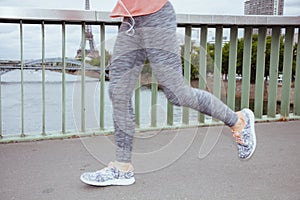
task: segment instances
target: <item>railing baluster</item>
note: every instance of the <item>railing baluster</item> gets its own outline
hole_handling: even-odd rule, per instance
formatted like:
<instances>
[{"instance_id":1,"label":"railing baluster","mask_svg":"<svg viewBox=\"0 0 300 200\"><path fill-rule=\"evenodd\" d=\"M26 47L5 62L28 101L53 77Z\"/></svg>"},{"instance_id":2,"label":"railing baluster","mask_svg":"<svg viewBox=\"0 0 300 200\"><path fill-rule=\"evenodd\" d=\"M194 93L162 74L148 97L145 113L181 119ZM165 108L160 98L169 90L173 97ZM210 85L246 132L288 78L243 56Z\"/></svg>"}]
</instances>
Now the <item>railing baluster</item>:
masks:
<instances>
[{"instance_id":1,"label":"railing baluster","mask_svg":"<svg viewBox=\"0 0 300 200\"><path fill-rule=\"evenodd\" d=\"M157 125L157 99L158 85L156 77L155 78L154 74L152 70L151 93L151 125L152 127L156 127Z\"/></svg>"},{"instance_id":2,"label":"railing baluster","mask_svg":"<svg viewBox=\"0 0 300 200\"><path fill-rule=\"evenodd\" d=\"M136 127L140 127L140 94L141 80L141 76L139 76L137 80L135 92L135 117Z\"/></svg>"},{"instance_id":3,"label":"railing baluster","mask_svg":"<svg viewBox=\"0 0 300 200\"><path fill-rule=\"evenodd\" d=\"M213 80L213 93L217 98L221 99L221 87L222 73L221 75L222 69L222 46L223 38L222 40L223 34L223 27L221 26L216 26L216 30L215 37L216 38L215 43L214 65ZM216 119L214 119L214 121L219 121Z\"/></svg>"},{"instance_id":4,"label":"railing baluster","mask_svg":"<svg viewBox=\"0 0 300 200\"><path fill-rule=\"evenodd\" d=\"M42 23L41 27L42 31L42 135L46 135L46 102L45 82L45 25L43 20Z\"/></svg>"},{"instance_id":5,"label":"railing baluster","mask_svg":"<svg viewBox=\"0 0 300 200\"><path fill-rule=\"evenodd\" d=\"M237 56L237 50L238 32L238 28L237 26L233 26L230 30L230 47L229 64L228 83L228 88L227 105L233 110L235 110L235 104L236 84L236 76Z\"/></svg>"},{"instance_id":6,"label":"railing baluster","mask_svg":"<svg viewBox=\"0 0 300 200\"><path fill-rule=\"evenodd\" d=\"M300 82L300 36L299 31L300 33L300 28L298 28L298 42L296 60L296 67L294 87L294 114L296 115L300 115Z\"/></svg>"},{"instance_id":7,"label":"railing baluster","mask_svg":"<svg viewBox=\"0 0 300 200\"><path fill-rule=\"evenodd\" d=\"M200 52L199 71L199 89L206 90L207 64L207 39L208 27L206 26L201 26L200 45ZM198 122L201 123L205 123L205 115L199 112L198 115Z\"/></svg>"},{"instance_id":8,"label":"railing baluster","mask_svg":"<svg viewBox=\"0 0 300 200\"><path fill-rule=\"evenodd\" d=\"M255 107L254 111L256 118L262 118L263 112L264 91L264 84L265 64L265 57L266 41L266 37L267 27L260 27L258 31L258 40L257 53L256 72L255 92Z\"/></svg>"},{"instance_id":9,"label":"railing baluster","mask_svg":"<svg viewBox=\"0 0 300 200\"><path fill-rule=\"evenodd\" d=\"M100 129L103 130L104 130L105 123L104 122L105 98L105 60L106 55L105 54L105 25L103 22L100 26L100 38L101 44L100 42L101 53L101 57L100 66L101 70L100 85Z\"/></svg>"},{"instance_id":10,"label":"railing baluster","mask_svg":"<svg viewBox=\"0 0 300 200\"><path fill-rule=\"evenodd\" d=\"M25 137L24 124L24 72L23 74L24 68L24 59L23 38L23 22L24 21L20 20L20 55L21 73L21 137Z\"/></svg>"},{"instance_id":11,"label":"railing baluster","mask_svg":"<svg viewBox=\"0 0 300 200\"><path fill-rule=\"evenodd\" d=\"M1 76L3 75L0 75L0 138L1 140L3 136L2 135L2 90L1 92L2 87L2 83Z\"/></svg>"},{"instance_id":12,"label":"railing baluster","mask_svg":"<svg viewBox=\"0 0 300 200\"><path fill-rule=\"evenodd\" d=\"M278 80L278 74L279 60L280 40L280 34L281 30L280 27L273 27L272 32L271 48L270 63L270 67L269 78L270 76L268 87L268 117L275 118L276 114L277 100Z\"/></svg>"},{"instance_id":13,"label":"railing baluster","mask_svg":"<svg viewBox=\"0 0 300 200\"><path fill-rule=\"evenodd\" d=\"M191 69L191 42L192 26L186 26L185 29L185 42L184 59L184 77L187 85L190 85ZM182 121L185 124L189 124L189 108L185 107L183 108Z\"/></svg>"},{"instance_id":14,"label":"railing baluster","mask_svg":"<svg viewBox=\"0 0 300 200\"><path fill-rule=\"evenodd\" d=\"M285 39L284 52L283 71L282 91L281 102L281 115L284 119L285 118L289 116L290 108L290 100L291 80L292 70L293 50L293 41L294 31L294 27L288 27L286 28Z\"/></svg>"},{"instance_id":15,"label":"railing baluster","mask_svg":"<svg viewBox=\"0 0 300 200\"><path fill-rule=\"evenodd\" d=\"M174 123L174 108L173 104L168 101L170 100L167 100L167 125L172 126Z\"/></svg>"},{"instance_id":16,"label":"railing baluster","mask_svg":"<svg viewBox=\"0 0 300 200\"><path fill-rule=\"evenodd\" d=\"M217 26L216 29L216 34L215 49L215 53L214 64L215 62L214 71L214 78L213 89L213 93L217 98L221 98L221 79L222 61L222 43L223 31L223 27L221 26Z\"/></svg>"},{"instance_id":17,"label":"railing baluster","mask_svg":"<svg viewBox=\"0 0 300 200\"><path fill-rule=\"evenodd\" d=\"M62 25L62 133L64 134L66 131L66 83L65 76L66 70L65 72L66 64L65 58L66 56L66 29L65 22L63 22Z\"/></svg>"},{"instance_id":18,"label":"railing baluster","mask_svg":"<svg viewBox=\"0 0 300 200\"><path fill-rule=\"evenodd\" d=\"M86 27L85 22L82 23L82 27L81 48L81 55L82 53L81 60L82 65L81 68L81 132L85 132L86 128L85 113L86 108L85 101L85 68L86 68L85 64L86 52L85 54L86 42Z\"/></svg>"},{"instance_id":19,"label":"railing baluster","mask_svg":"<svg viewBox=\"0 0 300 200\"><path fill-rule=\"evenodd\" d=\"M251 67L251 63L252 47L252 32L253 28L250 26L245 28L244 37L244 47L243 56L242 83L242 89L241 104L241 108L247 108L249 107L250 87Z\"/></svg>"}]
</instances>

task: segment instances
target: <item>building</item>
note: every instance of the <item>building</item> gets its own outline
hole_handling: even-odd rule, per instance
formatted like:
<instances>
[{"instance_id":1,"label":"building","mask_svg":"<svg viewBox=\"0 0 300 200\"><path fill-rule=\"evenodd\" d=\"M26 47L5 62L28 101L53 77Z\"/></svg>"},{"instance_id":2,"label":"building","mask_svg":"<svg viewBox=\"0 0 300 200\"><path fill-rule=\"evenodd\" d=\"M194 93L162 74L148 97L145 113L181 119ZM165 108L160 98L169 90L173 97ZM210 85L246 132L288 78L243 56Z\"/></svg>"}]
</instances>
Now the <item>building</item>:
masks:
<instances>
[{"instance_id":1,"label":"building","mask_svg":"<svg viewBox=\"0 0 300 200\"><path fill-rule=\"evenodd\" d=\"M250 13L250 0L248 0L244 2L244 15L249 15Z\"/></svg>"},{"instance_id":2,"label":"building","mask_svg":"<svg viewBox=\"0 0 300 200\"><path fill-rule=\"evenodd\" d=\"M284 0L248 0L244 2L244 14L247 15L283 15L284 5ZM271 35L272 34L272 30L270 29L267 30L267 35ZM254 28L253 32L254 34L258 34L258 30Z\"/></svg>"},{"instance_id":3,"label":"building","mask_svg":"<svg viewBox=\"0 0 300 200\"><path fill-rule=\"evenodd\" d=\"M244 2L244 14L247 15L283 15L284 5L284 0L248 0Z\"/></svg>"}]
</instances>

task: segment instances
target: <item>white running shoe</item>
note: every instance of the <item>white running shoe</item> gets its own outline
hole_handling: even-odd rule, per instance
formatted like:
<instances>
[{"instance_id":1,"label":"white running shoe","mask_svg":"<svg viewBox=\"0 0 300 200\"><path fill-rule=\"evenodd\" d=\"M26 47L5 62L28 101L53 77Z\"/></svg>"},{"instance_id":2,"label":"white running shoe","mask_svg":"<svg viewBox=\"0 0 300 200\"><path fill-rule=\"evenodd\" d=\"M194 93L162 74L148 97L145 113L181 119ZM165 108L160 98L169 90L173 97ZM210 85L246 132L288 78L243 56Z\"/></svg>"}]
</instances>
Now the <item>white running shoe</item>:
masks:
<instances>
[{"instance_id":1,"label":"white running shoe","mask_svg":"<svg viewBox=\"0 0 300 200\"><path fill-rule=\"evenodd\" d=\"M81 181L86 184L94 186L101 186L120 185L130 185L134 183L135 181L133 170L133 167L131 166L129 171L124 172L120 170L115 167L113 162L111 162L107 167L101 170L94 172L87 172L82 174L80 178Z\"/></svg>"},{"instance_id":2,"label":"white running shoe","mask_svg":"<svg viewBox=\"0 0 300 200\"><path fill-rule=\"evenodd\" d=\"M243 115L245 120L245 125L244 129L240 132L237 132L240 134L241 142L242 143L238 143L237 148L238 146L238 155L240 159L245 160L249 159L253 154L256 148L256 137L254 124L255 122L255 118L253 112L249 109L244 109L240 111Z\"/></svg>"}]
</instances>

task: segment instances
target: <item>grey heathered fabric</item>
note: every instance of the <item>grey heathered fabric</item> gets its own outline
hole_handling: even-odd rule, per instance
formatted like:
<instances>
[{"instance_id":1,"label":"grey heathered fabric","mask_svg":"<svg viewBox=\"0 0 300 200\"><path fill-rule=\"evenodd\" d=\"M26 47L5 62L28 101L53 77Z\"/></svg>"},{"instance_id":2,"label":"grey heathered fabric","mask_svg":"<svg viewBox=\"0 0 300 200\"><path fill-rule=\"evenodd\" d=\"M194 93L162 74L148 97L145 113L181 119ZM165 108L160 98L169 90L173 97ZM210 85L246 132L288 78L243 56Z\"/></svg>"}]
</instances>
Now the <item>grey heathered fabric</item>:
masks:
<instances>
[{"instance_id":1,"label":"grey heathered fabric","mask_svg":"<svg viewBox=\"0 0 300 200\"><path fill-rule=\"evenodd\" d=\"M131 157L133 137L135 130L135 120L133 108L131 100L136 83L147 57L157 79L169 101L175 105L189 107L205 114L209 115L222 121L229 126L233 126L238 120L237 115L222 102L210 93L202 90L192 88L185 84L182 74L182 68L180 50L176 35L176 16L171 3L167 2L162 9L155 13L149 15L134 17L135 22L133 35L125 33L130 27L128 23L132 24L131 18L125 18L120 28L118 36L115 44L112 62L110 68L110 85L109 92L113 107L113 115L115 131L116 155L116 160L120 162L131 162Z\"/></svg>"}]
</instances>

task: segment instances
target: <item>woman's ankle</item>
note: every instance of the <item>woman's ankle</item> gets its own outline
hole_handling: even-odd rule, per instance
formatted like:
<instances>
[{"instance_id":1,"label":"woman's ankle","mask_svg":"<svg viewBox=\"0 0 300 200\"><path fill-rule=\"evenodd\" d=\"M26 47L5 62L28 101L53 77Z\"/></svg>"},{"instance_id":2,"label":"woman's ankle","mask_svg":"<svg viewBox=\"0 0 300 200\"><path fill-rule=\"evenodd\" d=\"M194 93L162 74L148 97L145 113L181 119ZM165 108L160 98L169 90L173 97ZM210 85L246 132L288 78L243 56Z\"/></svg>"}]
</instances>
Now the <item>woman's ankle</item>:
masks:
<instances>
[{"instance_id":1,"label":"woman's ankle","mask_svg":"<svg viewBox=\"0 0 300 200\"><path fill-rule=\"evenodd\" d=\"M108 165L111 165L115 167L121 171L125 171L125 172L129 171L133 171L134 169L133 170L133 166L132 164L128 162L123 162L116 161L112 162Z\"/></svg>"},{"instance_id":2,"label":"woman's ankle","mask_svg":"<svg viewBox=\"0 0 300 200\"><path fill-rule=\"evenodd\" d=\"M237 116L238 116L238 120L236 124L235 125L231 127L232 132L241 132L244 128L246 124L245 121L244 114L243 116L242 112L238 111L240 112L236 112Z\"/></svg>"}]
</instances>

